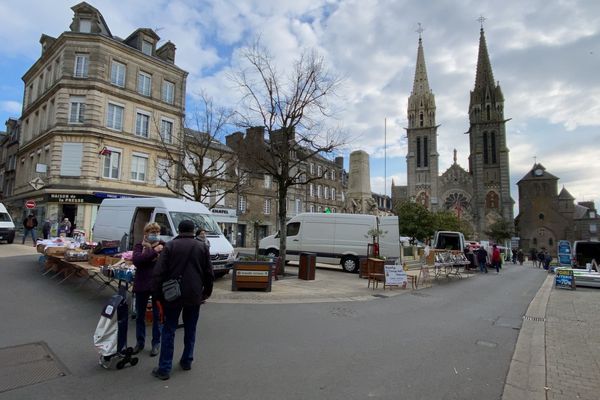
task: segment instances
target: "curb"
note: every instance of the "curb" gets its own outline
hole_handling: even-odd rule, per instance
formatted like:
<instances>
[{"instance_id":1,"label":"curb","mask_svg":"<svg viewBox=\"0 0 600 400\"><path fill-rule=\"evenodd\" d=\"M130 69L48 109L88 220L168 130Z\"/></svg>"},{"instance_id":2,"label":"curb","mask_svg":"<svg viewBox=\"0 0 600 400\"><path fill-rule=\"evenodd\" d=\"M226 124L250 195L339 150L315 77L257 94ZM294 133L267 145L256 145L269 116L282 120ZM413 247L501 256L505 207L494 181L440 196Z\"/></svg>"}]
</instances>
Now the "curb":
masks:
<instances>
[{"instance_id":1,"label":"curb","mask_svg":"<svg viewBox=\"0 0 600 400\"><path fill-rule=\"evenodd\" d=\"M545 322L546 310L554 279L554 275L549 275L530 304L524 317L511 362L505 384L502 397L503 400L520 400L524 399L537 400L546 400L546 377Z\"/></svg>"}]
</instances>

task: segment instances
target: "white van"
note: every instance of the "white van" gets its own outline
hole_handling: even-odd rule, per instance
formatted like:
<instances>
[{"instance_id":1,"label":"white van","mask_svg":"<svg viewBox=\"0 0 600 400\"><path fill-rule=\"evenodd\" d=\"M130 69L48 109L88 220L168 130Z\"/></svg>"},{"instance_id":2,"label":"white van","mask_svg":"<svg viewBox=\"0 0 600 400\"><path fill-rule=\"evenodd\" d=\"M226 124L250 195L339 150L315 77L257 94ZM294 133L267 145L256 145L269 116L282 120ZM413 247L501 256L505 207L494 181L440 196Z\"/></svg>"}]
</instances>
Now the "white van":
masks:
<instances>
[{"instance_id":1,"label":"white van","mask_svg":"<svg viewBox=\"0 0 600 400\"><path fill-rule=\"evenodd\" d=\"M6 241L10 244L13 243L15 235L15 226L13 221L5 206L0 202L0 241Z\"/></svg>"},{"instance_id":2,"label":"white van","mask_svg":"<svg viewBox=\"0 0 600 400\"><path fill-rule=\"evenodd\" d=\"M435 232L433 248L436 249L464 251L465 247L465 241L463 233L455 231L438 231Z\"/></svg>"},{"instance_id":3,"label":"white van","mask_svg":"<svg viewBox=\"0 0 600 400\"><path fill-rule=\"evenodd\" d=\"M177 233L177 227L182 220L191 220L199 227L205 228L210 242L211 259L216 276L221 276L227 273L232 266L235 256L234 250L229 241L225 238L207 207L200 203L181 199L153 197L151 198L132 198L106 199L101 203L92 232L94 241L107 240L121 240L127 250L131 250L135 243L141 242L143 238L143 229L147 222L157 222L161 227L160 238L165 241L171 240Z\"/></svg>"},{"instance_id":4,"label":"white van","mask_svg":"<svg viewBox=\"0 0 600 400\"><path fill-rule=\"evenodd\" d=\"M377 227L377 217L372 215L335 213L331 214L321 213L301 213L294 217L287 223L286 258L290 260L298 260L300 252L309 252L317 254L317 262L335 264L340 264L346 272L357 272L359 268L359 257L367 257L367 246L373 239L368 235L368 231ZM279 256L279 233L262 238L259 243L259 252L264 255Z\"/></svg>"},{"instance_id":5,"label":"white van","mask_svg":"<svg viewBox=\"0 0 600 400\"><path fill-rule=\"evenodd\" d=\"M600 263L600 241L585 241L576 241L573 243L572 258L572 264L573 268L586 268L586 265L594 260L598 263Z\"/></svg>"}]
</instances>

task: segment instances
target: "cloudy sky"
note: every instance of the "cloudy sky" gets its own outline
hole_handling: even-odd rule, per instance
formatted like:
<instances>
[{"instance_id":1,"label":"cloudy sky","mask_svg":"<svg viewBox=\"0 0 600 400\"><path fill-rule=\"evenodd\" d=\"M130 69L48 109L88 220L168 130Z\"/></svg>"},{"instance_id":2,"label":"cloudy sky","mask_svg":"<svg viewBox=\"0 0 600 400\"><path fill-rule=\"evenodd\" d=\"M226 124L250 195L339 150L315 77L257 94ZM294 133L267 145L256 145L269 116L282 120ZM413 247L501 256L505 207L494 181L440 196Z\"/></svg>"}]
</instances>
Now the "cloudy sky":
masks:
<instances>
[{"instance_id":1,"label":"cloudy sky","mask_svg":"<svg viewBox=\"0 0 600 400\"><path fill-rule=\"evenodd\" d=\"M139 26L156 29L163 42L169 40L177 45L177 64L190 73L188 81L188 105L192 106L198 93L203 90L224 105L234 106L239 96L226 76L236 62L237 51L260 35L263 44L270 49L282 68L290 64L300 49L316 49L326 58L329 67L345 80L335 100L338 111L332 123L345 131L352 140L340 151L346 158L351 151L361 148L370 154L372 191L390 194L391 179L398 184L406 184L406 142L405 135L407 99L412 88L418 41L417 23L424 25L423 41L430 85L436 97L440 173L451 165L453 148L458 149L458 162L466 169L469 145L467 136L469 91L473 88L480 27L477 18L483 14L487 43L495 79L499 80L505 97L505 116L512 119L507 125L513 199L518 200L516 182L530 170L536 157L549 171L560 178L559 189L564 185L578 201L600 199L600 71L600 1L590 0L420 1L380 0L91 0L91 4L100 10L113 34L125 38ZM55 36L68 29L76 0L0 0L0 118L19 117L23 92L22 75L40 55L39 39L42 33Z\"/></svg>"}]
</instances>

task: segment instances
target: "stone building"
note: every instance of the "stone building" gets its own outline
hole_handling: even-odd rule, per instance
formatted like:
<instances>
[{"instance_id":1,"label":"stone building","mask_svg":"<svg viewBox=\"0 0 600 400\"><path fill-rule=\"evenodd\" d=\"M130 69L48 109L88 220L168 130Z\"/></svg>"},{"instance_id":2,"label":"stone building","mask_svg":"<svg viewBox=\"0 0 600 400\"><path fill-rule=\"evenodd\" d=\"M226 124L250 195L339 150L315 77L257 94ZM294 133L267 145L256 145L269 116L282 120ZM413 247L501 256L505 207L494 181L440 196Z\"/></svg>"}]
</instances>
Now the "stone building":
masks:
<instances>
[{"instance_id":1,"label":"stone building","mask_svg":"<svg viewBox=\"0 0 600 400\"><path fill-rule=\"evenodd\" d=\"M556 254L557 240L598 240L598 226L600 222L593 202L583 202L575 203L574 198L564 187L558 193L558 182L559 178L548 172L542 164L536 163L528 173L517 183L519 192L519 214L515 220L516 233L520 238L520 247L527 251L532 248L539 249L544 248L549 250L552 254Z\"/></svg>"},{"instance_id":2,"label":"stone building","mask_svg":"<svg viewBox=\"0 0 600 400\"><path fill-rule=\"evenodd\" d=\"M500 86L494 79L483 28L480 31L479 48L474 89L470 93L469 116L469 165L467 171L457 163L456 149L454 155L454 163L443 174L439 175L439 155L437 149L438 126L436 120L436 110L435 97L429 85L421 36L419 37L417 57L413 88L408 101L408 127L406 128L408 140L407 167L407 186L395 186L392 182L392 198L394 202L407 200L419 202L432 211L449 210L455 212L460 219L469 222L478 238L486 238L484 232L493 223L501 219L513 221L513 201L510 196L509 164L506 140L504 109L504 99Z\"/></svg>"},{"instance_id":3,"label":"stone building","mask_svg":"<svg viewBox=\"0 0 600 400\"><path fill-rule=\"evenodd\" d=\"M14 190L16 177L16 169L19 143L20 121L15 119L11 118L6 121L6 132L0 141L0 199L4 202L12 195ZM18 218L22 215L15 212L17 210L11 210L9 206L9 210L14 218Z\"/></svg>"},{"instance_id":4,"label":"stone building","mask_svg":"<svg viewBox=\"0 0 600 400\"><path fill-rule=\"evenodd\" d=\"M238 173L244 181L238 193L227 195L225 199L225 207L229 208L232 204L237 204L237 226L234 234L235 240L234 244L241 247L254 247L256 237L260 239L279 230L277 185L272 176L261 170L249 160L245 161L241 156ZM298 173L304 176L303 180L315 179L313 181L291 187L288 192L286 202L288 219L302 212L344 212L346 174L343 168L343 157L338 157L332 161L318 154L308 157L298 155L302 151L302 147L296 147L291 156L295 161L302 160L292 174ZM245 133L236 132L226 137L226 145L238 154L242 154L256 148L264 148L268 145L265 140L265 131L263 127L248 128ZM258 230L254 230L255 223Z\"/></svg>"},{"instance_id":5,"label":"stone building","mask_svg":"<svg viewBox=\"0 0 600 400\"><path fill-rule=\"evenodd\" d=\"M89 235L99 203L106 197L141 196L173 196L157 175L165 163L161 156L161 142L177 151L174 138L181 133L185 106L186 72L175 65L175 45L169 41L159 46L159 36L150 28L138 28L125 39L113 35L100 12L85 1L72 7L74 13L70 29L56 38L45 35L41 35L41 56L22 77L25 87L19 134L19 147L16 162L17 173L14 186L5 200L15 213L25 213L24 204L28 199L37 202L35 211L39 220L49 217L54 220L66 217Z\"/></svg>"}]
</instances>

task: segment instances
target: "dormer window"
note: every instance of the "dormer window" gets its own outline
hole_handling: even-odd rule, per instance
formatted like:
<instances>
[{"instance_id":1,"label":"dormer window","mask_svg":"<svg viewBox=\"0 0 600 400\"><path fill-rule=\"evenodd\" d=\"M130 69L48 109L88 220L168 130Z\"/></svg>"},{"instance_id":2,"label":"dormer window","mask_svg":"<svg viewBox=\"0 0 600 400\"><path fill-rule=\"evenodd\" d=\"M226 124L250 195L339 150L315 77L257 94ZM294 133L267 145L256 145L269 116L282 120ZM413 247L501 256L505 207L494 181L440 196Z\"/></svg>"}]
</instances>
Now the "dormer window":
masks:
<instances>
[{"instance_id":1,"label":"dormer window","mask_svg":"<svg viewBox=\"0 0 600 400\"><path fill-rule=\"evenodd\" d=\"M89 19L80 19L79 24L79 32L84 33L91 33L91 20Z\"/></svg>"},{"instance_id":2,"label":"dormer window","mask_svg":"<svg viewBox=\"0 0 600 400\"><path fill-rule=\"evenodd\" d=\"M151 56L153 51L153 44L150 42L146 40L142 40L142 52L147 55Z\"/></svg>"}]
</instances>

